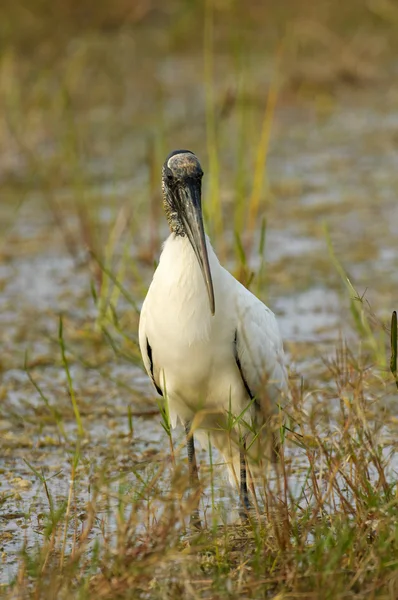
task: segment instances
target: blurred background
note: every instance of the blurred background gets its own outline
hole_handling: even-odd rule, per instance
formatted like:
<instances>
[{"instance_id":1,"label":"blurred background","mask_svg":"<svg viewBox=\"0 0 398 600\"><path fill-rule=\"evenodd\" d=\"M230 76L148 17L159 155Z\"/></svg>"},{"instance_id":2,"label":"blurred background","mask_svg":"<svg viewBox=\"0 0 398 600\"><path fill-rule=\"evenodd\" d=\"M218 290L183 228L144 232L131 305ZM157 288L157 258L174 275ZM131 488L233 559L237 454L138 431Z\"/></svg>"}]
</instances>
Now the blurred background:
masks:
<instances>
[{"instance_id":1,"label":"blurred background","mask_svg":"<svg viewBox=\"0 0 398 600\"><path fill-rule=\"evenodd\" d=\"M204 206L207 229L221 261L276 312L286 344L292 376L306 376L305 386L328 386L324 358L336 354L336 342L343 337L356 343L366 337L372 358L386 372L388 350L386 330L398 297L397 223L398 219L398 4L392 0L205 0L1 0L0 15L0 426L2 438L4 490L14 489L17 475L25 480L31 473L22 459L29 448L30 459L55 471L64 460L63 432L75 432L78 425L70 400L72 389L65 370L67 361L88 442L86 448L92 470L105 457L120 470L132 459L131 444L119 447L128 422L126 415L153 407L153 391L142 369L137 344L138 313L168 228L162 212L160 186L162 162L171 150L184 147L197 153L204 169ZM155 424L139 426L143 440L149 427L152 446L136 445L137 457L165 446L157 416ZM43 502L41 486L22 498L39 510ZM18 528L10 523L9 551L19 547ZM366 314L365 327L349 298L357 295ZM344 275L348 274L355 289L349 289Z\"/></svg>"},{"instance_id":2,"label":"blurred background","mask_svg":"<svg viewBox=\"0 0 398 600\"><path fill-rule=\"evenodd\" d=\"M160 170L166 154L177 147L193 149L205 169L205 212L208 231L222 260L281 314L284 337L303 342L326 330L335 334L344 321L335 292L343 288L330 256L333 248L361 291L368 290L376 311L390 310L390 299L396 297L397 265L395 237L398 143L398 87L397 82L398 6L390 0L353 0L346 2L208 0L203 2L177 0L97 1L4 0L1 8L0 31L1 58L0 67L0 245L3 328L14 327L6 337L10 344L1 360L18 365L22 349L14 344L20 327L24 344L27 337L37 344L36 317L42 322L43 310L76 312L78 298L86 297L90 286L108 304L109 285L103 286L104 267L121 273L137 304L142 300L167 229L160 202Z\"/></svg>"}]
</instances>

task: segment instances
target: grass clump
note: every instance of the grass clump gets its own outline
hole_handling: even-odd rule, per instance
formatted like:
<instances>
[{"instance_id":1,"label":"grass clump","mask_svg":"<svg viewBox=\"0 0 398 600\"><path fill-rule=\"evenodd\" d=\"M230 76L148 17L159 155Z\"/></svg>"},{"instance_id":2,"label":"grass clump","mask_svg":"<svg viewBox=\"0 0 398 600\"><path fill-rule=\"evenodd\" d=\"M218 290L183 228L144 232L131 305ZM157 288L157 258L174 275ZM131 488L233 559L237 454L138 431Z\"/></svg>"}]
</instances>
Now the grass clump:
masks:
<instances>
[{"instance_id":1,"label":"grass clump","mask_svg":"<svg viewBox=\"0 0 398 600\"><path fill-rule=\"evenodd\" d=\"M394 471L395 425L381 399L379 383L360 355L356 356L346 347L342 347L337 358L328 363L330 377L326 389L317 392L310 404L304 386L292 388L291 423L296 424L287 434L278 471L263 481L259 493L260 519L254 518L243 524L237 519L227 517L237 502L230 498L225 509L213 481L221 474L212 455L209 472L202 463L201 482L211 486L211 498L202 497L201 506L205 527L201 532L189 529L190 502L185 462L180 455L185 446L170 447L158 459L147 462L141 460L122 473L110 472L105 465L92 471L90 497L83 510L76 499L87 474L78 468L85 451L81 448L71 459L70 486L62 502L55 503L48 488L48 479L28 462L29 467L45 488L50 511L43 529L43 541L34 548L26 546L20 555L18 571L9 589L10 597L23 597L27 590L35 597L129 598L133 592L135 598L217 598L302 597L304 593L313 598L393 598L397 592L398 539L397 492ZM164 438L170 437L167 414L157 416L167 424Z\"/></svg>"}]
</instances>

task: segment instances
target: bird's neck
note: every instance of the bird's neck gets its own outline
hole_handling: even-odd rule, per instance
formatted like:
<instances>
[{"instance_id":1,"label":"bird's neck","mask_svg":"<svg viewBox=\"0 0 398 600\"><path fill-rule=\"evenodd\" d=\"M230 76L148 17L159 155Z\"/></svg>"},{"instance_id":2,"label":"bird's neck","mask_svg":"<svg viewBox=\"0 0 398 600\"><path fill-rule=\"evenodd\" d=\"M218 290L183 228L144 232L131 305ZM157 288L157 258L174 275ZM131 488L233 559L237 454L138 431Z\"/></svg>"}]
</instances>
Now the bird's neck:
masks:
<instances>
[{"instance_id":1,"label":"bird's neck","mask_svg":"<svg viewBox=\"0 0 398 600\"><path fill-rule=\"evenodd\" d=\"M171 234L165 243L154 279L154 283L158 289L159 296L162 296L166 305L175 307L175 312L188 317L199 316L203 323L214 318L211 314L206 286L196 255L187 237ZM207 237L206 239L210 267L216 294L218 280L217 275L220 265Z\"/></svg>"},{"instance_id":2,"label":"bird's neck","mask_svg":"<svg viewBox=\"0 0 398 600\"><path fill-rule=\"evenodd\" d=\"M163 193L163 206L170 229L173 234L178 237L186 237L185 230L181 219L178 213L168 201L165 193Z\"/></svg>"},{"instance_id":3,"label":"bird's neck","mask_svg":"<svg viewBox=\"0 0 398 600\"><path fill-rule=\"evenodd\" d=\"M172 285L188 289L198 287L203 290L204 294L207 294L206 288L202 273L197 258L190 242L186 235L182 235L173 231L166 241L160 259L159 266L162 270L168 273L168 279ZM218 261L206 235L206 242L209 258L210 267L212 270L212 264L217 265Z\"/></svg>"}]
</instances>

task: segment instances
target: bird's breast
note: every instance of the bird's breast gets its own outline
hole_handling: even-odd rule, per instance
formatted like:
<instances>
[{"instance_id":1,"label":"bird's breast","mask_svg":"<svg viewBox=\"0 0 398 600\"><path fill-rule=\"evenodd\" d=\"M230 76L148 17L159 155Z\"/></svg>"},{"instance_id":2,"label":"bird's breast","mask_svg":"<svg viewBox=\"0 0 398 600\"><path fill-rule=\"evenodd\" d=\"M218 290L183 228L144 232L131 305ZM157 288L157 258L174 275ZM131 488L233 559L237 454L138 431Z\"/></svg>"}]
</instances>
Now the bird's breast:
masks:
<instances>
[{"instance_id":1,"label":"bird's breast","mask_svg":"<svg viewBox=\"0 0 398 600\"><path fill-rule=\"evenodd\" d=\"M149 290L145 303L146 332L152 352L155 375L161 388L166 391L171 407L175 405L175 412L181 416L184 405L196 411L202 407L224 406L228 407L231 397L241 399L242 395L246 397L235 359L234 346L236 323L234 319L234 299L231 294L223 270L210 247L209 256L215 295L215 316L211 314L207 292L202 273L191 247L180 244L179 252L175 252L175 245L167 248L167 243Z\"/></svg>"},{"instance_id":2,"label":"bird's breast","mask_svg":"<svg viewBox=\"0 0 398 600\"><path fill-rule=\"evenodd\" d=\"M205 282L198 261L190 244L186 238L177 238L171 237L166 243L157 269L150 287L146 301L146 312L157 332L157 336L161 336L181 353L181 348L188 348L195 345L208 342L217 323L217 317L211 314ZM209 251L211 271L217 300L222 292L219 272L220 266L210 246Z\"/></svg>"}]
</instances>

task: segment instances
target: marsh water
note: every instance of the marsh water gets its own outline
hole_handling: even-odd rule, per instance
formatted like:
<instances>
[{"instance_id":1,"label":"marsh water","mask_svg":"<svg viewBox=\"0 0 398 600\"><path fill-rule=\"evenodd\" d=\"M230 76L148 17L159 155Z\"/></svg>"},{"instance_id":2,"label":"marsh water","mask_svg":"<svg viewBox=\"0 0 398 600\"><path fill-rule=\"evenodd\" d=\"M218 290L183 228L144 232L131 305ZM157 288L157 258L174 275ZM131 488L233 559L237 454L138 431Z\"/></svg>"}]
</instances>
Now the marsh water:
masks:
<instances>
[{"instance_id":1,"label":"marsh water","mask_svg":"<svg viewBox=\"0 0 398 600\"><path fill-rule=\"evenodd\" d=\"M114 490L134 490L137 464L145 473L169 457L169 442L162 427L154 393L140 363L136 343L138 314L120 293L117 306L123 337L116 333L122 351L116 354L98 326L98 310L91 291L96 282L96 263L87 259L87 240L95 239L94 249L106 256L117 221L124 223L114 243L111 267L140 306L165 234L159 195L162 153L183 145L192 148L202 160L206 176L210 180L204 112L204 93L194 74L201 68L201 56L183 57L176 54L157 60L156 72L149 79L126 83L117 114L106 93L97 106L84 106L84 98L76 99L73 131L76 139L62 147L69 125L64 123L62 133L46 132L40 112L37 124L27 124L27 142L39 151L34 163L7 128L3 131L0 260L0 583L5 583L16 575L19 554L23 548L34 549L46 534L46 515L64 504L68 496L77 432L59 340L59 316L63 317L63 334L73 386L84 428L74 490L74 503L84 528L86 506L100 471L107 473ZM334 355L341 338L358 344L345 287L334 266L327 242L326 227L335 252L360 295L364 294L376 316L384 323L397 305L398 275L397 229L398 221L398 85L393 68L391 80L361 86L338 84L332 90L312 95L280 91L264 175L262 215L266 215L265 277L259 293L276 314L283 334L292 379L325 386L325 359ZM233 239L234 226L232 213L238 170L249 183L252 178L248 156L253 157L270 77L253 63L251 76L258 86L258 102L247 101L244 116L248 124L239 156L228 143L240 134L235 116L224 116L219 130L219 192L223 201L226 239ZM115 524L108 504L104 502L103 519L94 526L95 535L111 534ZM215 480L217 496L236 508L236 502L220 471ZM154 151L154 165L148 159L148 126L153 134L160 128L164 134ZM79 39L68 48L68 61L79 60ZM223 258L232 269L236 268L232 242ZM229 90L228 72L218 83L221 96ZM55 127L57 108L50 103L49 128ZM153 94L162 85L162 115ZM184 439L180 427L174 433L176 449ZM2 62L4 78L12 77L10 63ZM262 257L254 254L249 265L256 270ZM202 509L209 506L209 490L205 491ZM201 463L208 464L208 452L200 452ZM212 243L221 253L221 245L213 233ZM52 77L41 82L46 94ZM205 183L204 206L211 188ZM222 73L222 56L216 63ZM250 197L250 183L243 192ZM81 220L80 206L87 212ZM167 470L162 483L167 488ZM150 97L152 106L143 108Z\"/></svg>"}]
</instances>

